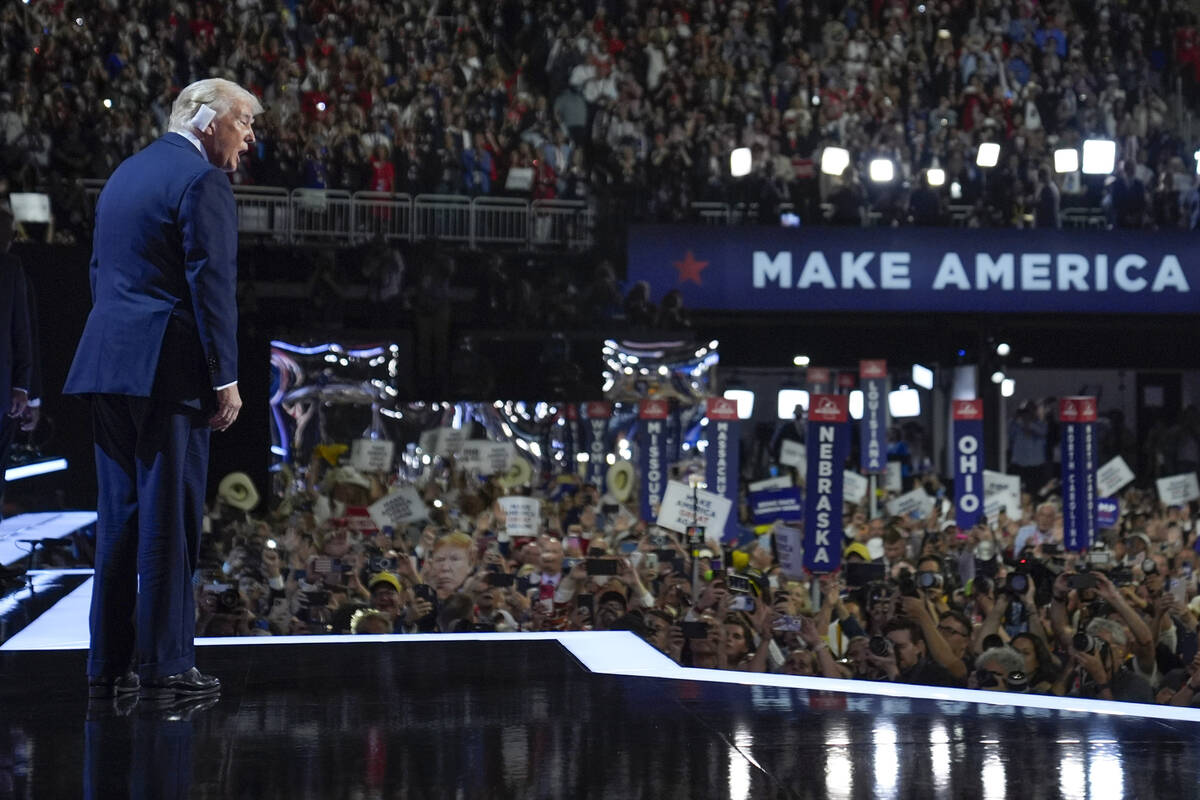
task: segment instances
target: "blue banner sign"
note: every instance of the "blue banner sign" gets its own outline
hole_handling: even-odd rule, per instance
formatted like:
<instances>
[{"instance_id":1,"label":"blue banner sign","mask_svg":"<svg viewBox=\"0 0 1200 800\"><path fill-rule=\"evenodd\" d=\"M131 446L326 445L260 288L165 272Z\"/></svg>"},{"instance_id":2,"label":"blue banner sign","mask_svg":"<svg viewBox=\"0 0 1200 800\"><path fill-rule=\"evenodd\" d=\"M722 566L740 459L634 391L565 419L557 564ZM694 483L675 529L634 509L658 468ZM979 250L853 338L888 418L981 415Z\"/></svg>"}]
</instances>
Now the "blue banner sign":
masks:
<instances>
[{"instance_id":1,"label":"blue banner sign","mask_svg":"<svg viewBox=\"0 0 1200 800\"><path fill-rule=\"evenodd\" d=\"M656 298L678 288L688 308L723 310L786 311L881 311L1010 312L1018 308L1024 311L1073 312L1193 313L1200 311L1200 267L1194 257L1195 237L1183 233L1123 231L1098 233L1089 231L940 229L935 236L914 228L812 228L647 225L631 227L628 248L628 281L648 281Z\"/></svg>"},{"instance_id":2,"label":"blue banner sign","mask_svg":"<svg viewBox=\"0 0 1200 800\"><path fill-rule=\"evenodd\" d=\"M588 482L598 487L603 493L608 466L607 462L608 448L606 439L608 427L612 414L612 405L606 402L593 401L585 404L586 421L584 426L588 457L587 478Z\"/></svg>"},{"instance_id":3,"label":"blue banner sign","mask_svg":"<svg viewBox=\"0 0 1200 800\"><path fill-rule=\"evenodd\" d=\"M1059 419L1062 426L1061 448L1064 528L1064 548L1069 551L1079 552L1090 548L1096 524L1097 500L1095 486L1096 456L1095 425L1096 417L1096 397L1062 397L1059 402Z\"/></svg>"},{"instance_id":4,"label":"blue banner sign","mask_svg":"<svg viewBox=\"0 0 1200 800\"><path fill-rule=\"evenodd\" d=\"M952 417L954 444L955 522L960 531L968 531L984 516L983 447L983 404L981 400L953 400Z\"/></svg>"},{"instance_id":5,"label":"blue banner sign","mask_svg":"<svg viewBox=\"0 0 1200 800\"><path fill-rule=\"evenodd\" d=\"M859 374L863 399L863 411L860 434L860 471L865 474L885 474L887 470L888 378L886 360L860 360Z\"/></svg>"},{"instance_id":6,"label":"blue banner sign","mask_svg":"<svg viewBox=\"0 0 1200 800\"><path fill-rule=\"evenodd\" d=\"M1119 508L1119 500L1116 498L1099 498L1097 501L1096 522L1096 526L1101 529L1108 528L1113 528L1117 526L1120 517Z\"/></svg>"},{"instance_id":7,"label":"blue banner sign","mask_svg":"<svg viewBox=\"0 0 1200 800\"><path fill-rule=\"evenodd\" d=\"M752 515L756 524L770 524L776 521L789 522L802 521L804 517L802 496L797 486L789 488L749 492L748 498Z\"/></svg>"},{"instance_id":8,"label":"blue banner sign","mask_svg":"<svg viewBox=\"0 0 1200 800\"><path fill-rule=\"evenodd\" d=\"M665 491L668 477L667 432L669 413L669 402L663 399L647 399L639 401L638 412L639 423L637 440L638 450L638 469L640 481L640 500L641 520L655 520L658 515L658 509Z\"/></svg>"},{"instance_id":9,"label":"blue banner sign","mask_svg":"<svg viewBox=\"0 0 1200 800\"><path fill-rule=\"evenodd\" d=\"M706 399L705 413L707 420L705 436L706 483L709 491L731 500L733 509L737 510L739 501L739 454L740 428L736 402L721 396ZM737 511L728 516L722 538L734 536L738 527Z\"/></svg>"},{"instance_id":10,"label":"blue banner sign","mask_svg":"<svg viewBox=\"0 0 1200 800\"><path fill-rule=\"evenodd\" d=\"M840 566L843 543L843 499L845 463L849 450L848 395L818 395L811 396L806 433L806 452L807 464L805 501L803 566L812 573L826 573L836 571Z\"/></svg>"}]
</instances>

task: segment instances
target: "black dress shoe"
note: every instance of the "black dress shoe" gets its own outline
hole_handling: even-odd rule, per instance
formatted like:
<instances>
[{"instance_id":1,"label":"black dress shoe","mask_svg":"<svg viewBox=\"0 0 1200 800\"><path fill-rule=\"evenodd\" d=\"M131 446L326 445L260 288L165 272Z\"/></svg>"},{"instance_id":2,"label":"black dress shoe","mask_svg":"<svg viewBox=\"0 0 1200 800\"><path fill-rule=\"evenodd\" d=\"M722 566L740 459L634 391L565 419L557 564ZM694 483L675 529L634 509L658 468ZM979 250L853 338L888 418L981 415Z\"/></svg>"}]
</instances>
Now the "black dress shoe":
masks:
<instances>
[{"instance_id":1,"label":"black dress shoe","mask_svg":"<svg viewBox=\"0 0 1200 800\"><path fill-rule=\"evenodd\" d=\"M167 699L177 696L203 696L220 692L220 682L216 677L202 674L194 667L184 672L164 677L142 680L141 685L141 694L143 698Z\"/></svg>"},{"instance_id":2,"label":"black dress shoe","mask_svg":"<svg viewBox=\"0 0 1200 800\"><path fill-rule=\"evenodd\" d=\"M138 692L140 684L138 675L132 670L119 677L88 677L88 694L90 698L108 698Z\"/></svg>"}]
</instances>

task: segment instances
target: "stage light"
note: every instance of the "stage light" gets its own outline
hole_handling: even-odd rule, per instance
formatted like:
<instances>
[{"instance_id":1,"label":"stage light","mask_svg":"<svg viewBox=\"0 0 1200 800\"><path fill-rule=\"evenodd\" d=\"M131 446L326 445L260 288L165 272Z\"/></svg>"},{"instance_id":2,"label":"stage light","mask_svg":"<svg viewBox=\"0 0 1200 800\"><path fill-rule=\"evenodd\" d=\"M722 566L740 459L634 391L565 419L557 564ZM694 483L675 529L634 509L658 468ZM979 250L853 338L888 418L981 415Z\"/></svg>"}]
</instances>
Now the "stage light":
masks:
<instances>
[{"instance_id":1,"label":"stage light","mask_svg":"<svg viewBox=\"0 0 1200 800\"><path fill-rule=\"evenodd\" d=\"M938 168L932 168L927 171L926 177L928 185L931 187L940 187L944 185L946 177L944 169Z\"/></svg>"},{"instance_id":2,"label":"stage light","mask_svg":"<svg viewBox=\"0 0 1200 800\"><path fill-rule=\"evenodd\" d=\"M807 411L809 402L809 395L806 390L792 389L780 389L777 398L777 415L779 419L793 419L796 407L799 407Z\"/></svg>"},{"instance_id":3,"label":"stage light","mask_svg":"<svg viewBox=\"0 0 1200 800\"><path fill-rule=\"evenodd\" d=\"M864 409L864 396L862 390L852 390L849 395L849 399L848 404L850 416L856 420L862 420Z\"/></svg>"},{"instance_id":4,"label":"stage light","mask_svg":"<svg viewBox=\"0 0 1200 800\"><path fill-rule=\"evenodd\" d=\"M323 101L318 101L316 104L316 110L323 113L326 109L326 103Z\"/></svg>"},{"instance_id":5,"label":"stage light","mask_svg":"<svg viewBox=\"0 0 1200 800\"><path fill-rule=\"evenodd\" d=\"M755 395L754 391L743 389L726 389L723 394L724 398L732 400L737 403L737 411L739 419L748 419L752 417L754 407Z\"/></svg>"},{"instance_id":6,"label":"stage light","mask_svg":"<svg viewBox=\"0 0 1200 800\"><path fill-rule=\"evenodd\" d=\"M997 355L1001 357L1007 357L1011 352L1011 346L1006 342L997 343L995 350Z\"/></svg>"},{"instance_id":7,"label":"stage light","mask_svg":"<svg viewBox=\"0 0 1200 800\"><path fill-rule=\"evenodd\" d=\"M810 362L810 358L805 355L796 355L793 359L794 366L799 367L804 367L808 366Z\"/></svg>"},{"instance_id":8,"label":"stage light","mask_svg":"<svg viewBox=\"0 0 1200 800\"><path fill-rule=\"evenodd\" d=\"M1200 148L1194 152L1193 156L1196 163L1196 173L1200 175Z\"/></svg>"},{"instance_id":9,"label":"stage light","mask_svg":"<svg viewBox=\"0 0 1200 800\"><path fill-rule=\"evenodd\" d=\"M870 160L869 167L869 176L872 181L878 183L884 183L891 182L895 176L895 169L894 164L890 159L882 158L879 158Z\"/></svg>"},{"instance_id":10,"label":"stage light","mask_svg":"<svg viewBox=\"0 0 1200 800\"><path fill-rule=\"evenodd\" d=\"M933 390L934 380L934 371L920 364L914 363L911 370L911 375L913 383L922 388L929 390Z\"/></svg>"},{"instance_id":11,"label":"stage light","mask_svg":"<svg viewBox=\"0 0 1200 800\"><path fill-rule=\"evenodd\" d=\"M841 176L850 163L850 154L845 148L837 147L826 147L822 150L820 168L822 173L834 176Z\"/></svg>"},{"instance_id":12,"label":"stage light","mask_svg":"<svg viewBox=\"0 0 1200 800\"><path fill-rule=\"evenodd\" d=\"M102 102L103 106L107 109L111 109L113 104L112 100L109 98L105 98Z\"/></svg>"},{"instance_id":13,"label":"stage light","mask_svg":"<svg viewBox=\"0 0 1200 800\"><path fill-rule=\"evenodd\" d=\"M980 143L978 150L976 163L980 168L994 168L998 163L1000 152L1000 144L993 142Z\"/></svg>"},{"instance_id":14,"label":"stage light","mask_svg":"<svg viewBox=\"0 0 1200 800\"><path fill-rule=\"evenodd\" d=\"M957 181L951 183L950 188L950 197L954 200L958 200L962 198L962 185Z\"/></svg>"},{"instance_id":15,"label":"stage light","mask_svg":"<svg viewBox=\"0 0 1200 800\"><path fill-rule=\"evenodd\" d=\"M889 393L888 399L889 405L889 411L892 418L916 417L920 415L921 411L919 392L915 389L907 388L902 388Z\"/></svg>"},{"instance_id":16,"label":"stage light","mask_svg":"<svg viewBox=\"0 0 1200 800\"><path fill-rule=\"evenodd\" d=\"M751 150L745 147L741 147L732 150L730 154L730 169L732 177L743 177L751 173L752 159Z\"/></svg>"},{"instance_id":17,"label":"stage light","mask_svg":"<svg viewBox=\"0 0 1200 800\"><path fill-rule=\"evenodd\" d=\"M1116 145L1114 141L1099 139L1089 139L1084 141L1082 152L1082 173L1093 175L1105 175L1114 173L1116 158Z\"/></svg>"},{"instance_id":18,"label":"stage light","mask_svg":"<svg viewBox=\"0 0 1200 800\"><path fill-rule=\"evenodd\" d=\"M1054 151L1054 164L1055 172L1061 174L1078 172L1079 166L1079 152L1074 148L1062 148Z\"/></svg>"},{"instance_id":19,"label":"stage light","mask_svg":"<svg viewBox=\"0 0 1200 800\"><path fill-rule=\"evenodd\" d=\"M991 381L995 384L999 384L1003 382L1006 377L1003 371L997 370L991 374Z\"/></svg>"},{"instance_id":20,"label":"stage light","mask_svg":"<svg viewBox=\"0 0 1200 800\"><path fill-rule=\"evenodd\" d=\"M1001 395L1004 397L1012 397L1015 391L1015 381L1010 378L1005 378L1001 383Z\"/></svg>"}]
</instances>

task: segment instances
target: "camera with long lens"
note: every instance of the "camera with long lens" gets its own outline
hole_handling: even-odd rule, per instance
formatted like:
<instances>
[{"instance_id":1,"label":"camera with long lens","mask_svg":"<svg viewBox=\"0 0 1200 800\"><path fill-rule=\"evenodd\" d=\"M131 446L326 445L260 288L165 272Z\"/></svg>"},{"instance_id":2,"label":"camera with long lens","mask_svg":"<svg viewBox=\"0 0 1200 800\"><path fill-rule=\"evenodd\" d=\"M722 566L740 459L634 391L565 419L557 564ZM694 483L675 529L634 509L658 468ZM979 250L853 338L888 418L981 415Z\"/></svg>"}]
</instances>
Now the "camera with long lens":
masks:
<instances>
[{"instance_id":1,"label":"camera with long lens","mask_svg":"<svg viewBox=\"0 0 1200 800\"><path fill-rule=\"evenodd\" d=\"M1030 578L1028 574L1021 572L1012 572L1007 575L1003 588L1004 591L1016 597L1021 597L1028 591Z\"/></svg>"},{"instance_id":2,"label":"camera with long lens","mask_svg":"<svg viewBox=\"0 0 1200 800\"><path fill-rule=\"evenodd\" d=\"M871 653L880 658L886 658L891 654L892 646L890 640L883 636L877 635L870 637L868 647Z\"/></svg>"},{"instance_id":3,"label":"camera with long lens","mask_svg":"<svg viewBox=\"0 0 1200 800\"><path fill-rule=\"evenodd\" d=\"M943 576L939 573L931 571L921 571L916 574L915 582L916 588L920 590L941 589L944 584Z\"/></svg>"},{"instance_id":4,"label":"camera with long lens","mask_svg":"<svg viewBox=\"0 0 1200 800\"><path fill-rule=\"evenodd\" d=\"M371 557L368 562L369 574L394 571L397 565L397 559L380 555Z\"/></svg>"},{"instance_id":5,"label":"camera with long lens","mask_svg":"<svg viewBox=\"0 0 1200 800\"><path fill-rule=\"evenodd\" d=\"M911 572L907 569L902 569L899 574L897 580L899 595L907 597L919 597L919 595L915 580Z\"/></svg>"},{"instance_id":6,"label":"camera with long lens","mask_svg":"<svg viewBox=\"0 0 1200 800\"><path fill-rule=\"evenodd\" d=\"M1140 566L1144 576L1148 577L1152 575L1158 574L1158 569L1157 562L1152 558L1146 558L1141 561Z\"/></svg>"},{"instance_id":7,"label":"camera with long lens","mask_svg":"<svg viewBox=\"0 0 1200 800\"><path fill-rule=\"evenodd\" d=\"M1102 638L1083 632L1075 634L1072 640L1072 646L1074 650L1095 655L1100 653L1107 644Z\"/></svg>"},{"instance_id":8,"label":"camera with long lens","mask_svg":"<svg viewBox=\"0 0 1200 800\"><path fill-rule=\"evenodd\" d=\"M237 610L242 604L240 595L237 589L233 588L229 588L221 592L218 599L220 608L223 612L228 613Z\"/></svg>"},{"instance_id":9,"label":"camera with long lens","mask_svg":"<svg viewBox=\"0 0 1200 800\"><path fill-rule=\"evenodd\" d=\"M994 578L999 565L996 556L996 548L994 542L987 540L979 542L975 547L974 556L975 577Z\"/></svg>"},{"instance_id":10,"label":"camera with long lens","mask_svg":"<svg viewBox=\"0 0 1200 800\"><path fill-rule=\"evenodd\" d=\"M1008 691L1013 692L1024 693L1029 691L1029 679L1026 672L1015 670L1008 673L1005 681Z\"/></svg>"}]
</instances>

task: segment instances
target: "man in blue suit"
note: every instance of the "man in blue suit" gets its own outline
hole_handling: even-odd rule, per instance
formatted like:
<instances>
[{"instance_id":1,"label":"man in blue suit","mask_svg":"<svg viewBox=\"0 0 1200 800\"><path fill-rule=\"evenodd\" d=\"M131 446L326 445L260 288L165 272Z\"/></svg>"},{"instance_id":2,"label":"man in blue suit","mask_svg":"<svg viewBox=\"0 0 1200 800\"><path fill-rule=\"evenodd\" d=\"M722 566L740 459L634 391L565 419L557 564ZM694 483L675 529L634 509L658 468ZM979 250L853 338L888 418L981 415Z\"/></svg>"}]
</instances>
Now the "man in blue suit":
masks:
<instances>
[{"instance_id":1,"label":"man in blue suit","mask_svg":"<svg viewBox=\"0 0 1200 800\"><path fill-rule=\"evenodd\" d=\"M194 660L194 598L191 581L199 553L210 432L232 426L242 405L237 386L236 297L237 222L234 198L226 173L236 170L240 157L255 140L252 125L262 106L251 93L223 79L207 79L186 86L174 103L167 134L122 163L110 177L98 200L90 274L93 304L63 392L90 396L92 408L99 494L96 561L90 622L89 696L102 697L135 692L160 699L219 692L219 681L196 670Z\"/></svg>"}]
</instances>

